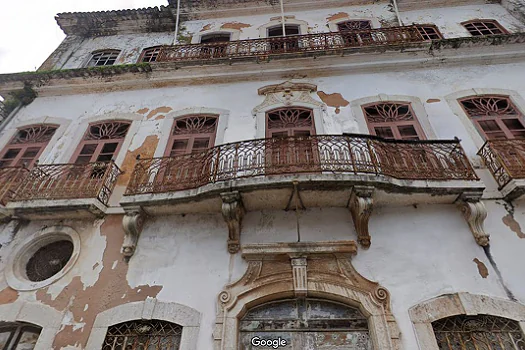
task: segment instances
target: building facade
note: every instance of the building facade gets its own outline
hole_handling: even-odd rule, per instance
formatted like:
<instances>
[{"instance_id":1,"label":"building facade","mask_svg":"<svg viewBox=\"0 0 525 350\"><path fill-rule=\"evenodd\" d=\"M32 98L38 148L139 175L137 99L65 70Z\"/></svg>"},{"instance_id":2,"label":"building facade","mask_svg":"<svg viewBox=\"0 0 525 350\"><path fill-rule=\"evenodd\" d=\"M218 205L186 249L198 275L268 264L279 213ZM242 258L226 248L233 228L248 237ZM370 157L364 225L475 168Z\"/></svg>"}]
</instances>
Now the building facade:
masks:
<instances>
[{"instance_id":1,"label":"building facade","mask_svg":"<svg viewBox=\"0 0 525 350\"><path fill-rule=\"evenodd\" d=\"M0 343L4 349L138 349L223 350L268 348L356 350L525 349L525 204L525 4L521 1L437 1L172 0L163 7L133 10L60 14L55 18L67 37L38 71L0 75L0 93L3 97L0 139Z\"/></svg>"}]
</instances>

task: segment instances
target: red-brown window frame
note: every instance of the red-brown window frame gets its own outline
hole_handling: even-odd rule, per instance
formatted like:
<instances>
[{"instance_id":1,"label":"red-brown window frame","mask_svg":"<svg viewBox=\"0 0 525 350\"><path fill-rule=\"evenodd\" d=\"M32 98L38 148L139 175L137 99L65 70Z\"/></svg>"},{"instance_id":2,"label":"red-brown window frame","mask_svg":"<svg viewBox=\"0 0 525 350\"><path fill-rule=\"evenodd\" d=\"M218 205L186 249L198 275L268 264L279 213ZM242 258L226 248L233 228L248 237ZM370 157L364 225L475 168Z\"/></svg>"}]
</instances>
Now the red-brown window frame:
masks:
<instances>
[{"instance_id":1,"label":"red-brown window frame","mask_svg":"<svg viewBox=\"0 0 525 350\"><path fill-rule=\"evenodd\" d=\"M416 24L416 26L420 34L423 38L425 40L437 40L442 39L444 38L438 27L434 24ZM432 34L436 34L439 38L430 38L430 36L427 32L427 28L432 30L435 32Z\"/></svg>"},{"instance_id":2,"label":"red-brown window frame","mask_svg":"<svg viewBox=\"0 0 525 350\"><path fill-rule=\"evenodd\" d=\"M475 95L473 96L469 96L458 99L458 102L465 113L470 120L471 120L478 131L485 140L489 140L490 139L483 128L479 123L479 121L494 121L505 135L507 139L514 139L515 137L511 130L507 126L502 120L519 119L524 127L525 125L525 118L524 114L516 105L509 96L505 95ZM475 116L470 113L464 105L463 102L474 99L475 98L491 98L506 99L517 113L513 115L508 115L504 116L500 115L494 116Z\"/></svg>"},{"instance_id":3,"label":"red-brown window frame","mask_svg":"<svg viewBox=\"0 0 525 350\"><path fill-rule=\"evenodd\" d=\"M410 102L398 101L383 101L379 102L375 102L366 104L361 106L365 120L367 124L369 131L371 135L377 136L376 132L375 127L389 127L392 131L395 140L403 140L399 131L397 127L402 126L409 125L413 126L420 141L421 140L426 140L426 135ZM373 122L368 119L367 114L365 108L376 106L383 104L398 104L402 105L407 106L414 120L403 120L388 122Z\"/></svg>"},{"instance_id":4,"label":"red-brown window frame","mask_svg":"<svg viewBox=\"0 0 525 350\"><path fill-rule=\"evenodd\" d=\"M146 48L143 49L138 61L138 63L149 63L156 62L160 53L160 51L162 47L162 45L158 45L160 46L154 46ZM158 51L154 60L144 61L144 59L148 51L156 51L154 50L158 50Z\"/></svg>"},{"instance_id":5,"label":"red-brown window frame","mask_svg":"<svg viewBox=\"0 0 525 350\"><path fill-rule=\"evenodd\" d=\"M15 135L11 138L9 142L0 152L0 162L10 149L20 149L20 150L16 157L11 160L9 167L16 167L18 162L22 159L22 157L27 149L39 147L39 151L28 164L24 164L25 168L30 168L34 166L44 150L46 148L53 136L51 136L48 140L40 142L34 142L25 144L23 143L12 143L17 139L20 132L34 127L49 127L54 128L53 135L56 131L60 125L50 124L32 124L34 125L25 126L17 129Z\"/></svg>"},{"instance_id":6,"label":"red-brown window frame","mask_svg":"<svg viewBox=\"0 0 525 350\"><path fill-rule=\"evenodd\" d=\"M110 143L117 143L117 147L113 153L113 159L117 156L128 133L131 126L131 122L126 120L108 120L106 121L100 121L94 122L89 124L83 136L71 158L71 163L77 164L76 163L84 146L90 144L96 144L97 146L88 163L92 163L97 161L96 159L100 154L105 144ZM89 133L89 129L94 125L102 124L104 123L119 123L128 124L128 129L125 136L121 138L106 139L102 139L86 140L86 137ZM86 164L84 163L78 163L81 164Z\"/></svg>"},{"instance_id":7,"label":"red-brown window frame","mask_svg":"<svg viewBox=\"0 0 525 350\"><path fill-rule=\"evenodd\" d=\"M185 152L180 154L189 154L193 152L193 148L195 139L209 137L208 149L214 147L215 143L219 120L219 115L213 114L194 114L190 115L186 115L182 117L175 119L170 130L170 135L164 155L166 157L170 157L173 150L173 146L176 140L187 140L187 143ZM196 132L197 133L174 134L176 123L193 117L200 117L215 118L215 124L213 132L202 133Z\"/></svg>"},{"instance_id":8,"label":"red-brown window frame","mask_svg":"<svg viewBox=\"0 0 525 350\"><path fill-rule=\"evenodd\" d=\"M315 116L313 110L310 108L294 106L290 107L285 107L273 109L266 112L265 117L265 134L267 138L271 138L273 133L280 132L287 132L289 136L295 136L291 134L295 131L310 131L310 135L316 135L315 122ZM303 126L290 127L282 128L270 129L269 124L269 114L277 112L281 110L287 110L292 109L300 110L306 112L311 112L311 126L307 127L306 126L302 127Z\"/></svg>"},{"instance_id":9,"label":"red-brown window frame","mask_svg":"<svg viewBox=\"0 0 525 350\"><path fill-rule=\"evenodd\" d=\"M121 50L117 49L104 49L100 50L97 50L90 53L90 56L88 62L86 63L86 67L96 67L111 66L116 64L119 57L122 52ZM101 54L116 54L115 59L114 57L113 63L109 64L100 65L94 64L96 65L91 65L91 63L95 56ZM106 59L106 63L107 63L109 59Z\"/></svg>"},{"instance_id":10,"label":"red-brown window frame","mask_svg":"<svg viewBox=\"0 0 525 350\"><path fill-rule=\"evenodd\" d=\"M473 36L481 36L494 35L509 34L508 30L500 24L497 20L491 19L475 19L467 21L461 23L462 26ZM480 33L480 35L476 35L472 34L472 31L467 28L467 25L472 24L477 24L477 23L485 25L487 23L489 23L494 25L503 33L498 33L484 34ZM475 29L479 32L481 30L477 29Z\"/></svg>"}]
</instances>

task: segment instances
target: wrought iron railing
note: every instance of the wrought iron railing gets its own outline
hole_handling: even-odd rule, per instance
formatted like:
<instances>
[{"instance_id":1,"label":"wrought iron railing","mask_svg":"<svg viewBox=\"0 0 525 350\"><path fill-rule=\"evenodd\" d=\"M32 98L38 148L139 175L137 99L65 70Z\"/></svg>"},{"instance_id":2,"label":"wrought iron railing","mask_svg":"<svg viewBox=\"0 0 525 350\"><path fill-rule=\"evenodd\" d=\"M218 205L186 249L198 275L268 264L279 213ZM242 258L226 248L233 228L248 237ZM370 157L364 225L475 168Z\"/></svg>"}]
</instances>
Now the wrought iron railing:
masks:
<instances>
[{"instance_id":1,"label":"wrought iron railing","mask_svg":"<svg viewBox=\"0 0 525 350\"><path fill-rule=\"evenodd\" d=\"M38 165L34 167L21 185L17 189L16 194L12 200L15 201L71 199L95 198L104 204L107 204L118 176L121 172L114 162L97 162L85 164L56 164Z\"/></svg>"},{"instance_id":2,"label":"wrought iron railing","mask_svg":"<svg viewBox=\"0 0 525 350\"><path fill-rule=\"evenodd\" d=\"M21 167L7 167L5 168L0 168L0 204L5 206L8 201L12 199L17 189L24 179L28 174L28 169Z\"/></svg>"},{"instance_id":3,"label":"wrought iron railing","mask_svg":"<svg viewBox=\"0 0 525 350\"><path fill-rule=\"evenodd\" d=\"M425 41L416 26L386 28L350 31L346 32L335 32L301 35L255 39L226 42L169 46L162 46L157 62L182 61L202 60L228 58L253 57L310 52L318 52L370 46L376 46L395 45Z\"/></svg>"},{"instance_id":4,"label":"wrought iron railing","mask_svg":"<svg viewBox=\"0 0 525 350\"><path fill-rule=\"evenodd\" d=\"M512 179L525 179L525 139L512 139L508 140L495 140L487 141L479 151L478 154L481 158L496 180L500 189L509 183Z\"/></svg>"},{"instance_id":5,"label":"wrought iron railing","mask_svg":"<svg viewBox=\"0 0 525 350\"><path fill-rule=\"evenodd\" d=\"M148 193L161 193L195 188L211 183L243 178L286 174L311 173L373 174L412 180L450 180L454 179L471 180L478 179L458 140L444 141L404 141L386 140L366 135L319 135L315 136L260 139L221 145L208 150L172 157L139 159L132 174L125 195Z\"/></svg>"}]
</instances>

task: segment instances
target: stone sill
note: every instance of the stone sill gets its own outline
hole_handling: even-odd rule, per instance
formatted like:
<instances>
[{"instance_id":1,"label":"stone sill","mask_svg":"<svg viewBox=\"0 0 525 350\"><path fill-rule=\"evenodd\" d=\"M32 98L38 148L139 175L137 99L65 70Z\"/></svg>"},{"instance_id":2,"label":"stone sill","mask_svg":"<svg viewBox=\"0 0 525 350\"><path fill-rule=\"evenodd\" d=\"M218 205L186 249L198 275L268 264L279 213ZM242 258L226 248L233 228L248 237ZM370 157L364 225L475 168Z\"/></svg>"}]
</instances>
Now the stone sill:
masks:
<instances>
[{"instance_id":1,"label":"stone sill","mask_svg":"<svg viewBox=\"0 0 525 350\"><path fill-rule=\"evenodd\" d=\"M95 218L104 216L107 207L97 199L65 199L55 200L52 199L48 200L20 201L6 203L5 210L11 217L32 220L61 219L74 219Z\"/></svg>"}]
</instances>

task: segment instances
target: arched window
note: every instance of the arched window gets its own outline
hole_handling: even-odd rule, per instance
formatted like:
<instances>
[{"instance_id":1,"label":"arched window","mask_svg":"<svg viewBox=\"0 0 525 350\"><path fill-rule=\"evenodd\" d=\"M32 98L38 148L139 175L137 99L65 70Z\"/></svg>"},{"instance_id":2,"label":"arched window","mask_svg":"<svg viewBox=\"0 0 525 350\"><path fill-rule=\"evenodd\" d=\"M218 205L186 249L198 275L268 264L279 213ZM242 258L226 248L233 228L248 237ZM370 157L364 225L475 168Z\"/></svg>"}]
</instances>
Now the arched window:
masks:
<instances>
[{"instance_id":1,"label":"arched window","mask_svg":"<svg viewBox=\"0 0 525 350\"><path fill-rule=\"evenodd\" d=\"M517 321L504 318L486 315L469 316L465 315L459 315L446 318L432 322L432 327L440 350L460 350L469 349L498 350L521 350L525 349L525 338Z\"/></svg>"},{"instance_id":2,"label":"arched window","mask_svg":"<svg viewBox=\"0 0 525 350\"><path fill-rule=\"evenodd\" d=\"M42 329L41 327L32 324L21 322L14 322L10 323L4 322L0 322L0 349L11 350L18 349L29 350L34 349Z\"/></svg>"},{"instance_id":3,"label":"arched window","mask_svg":"<svg viewBox=\"0 0 525 350\"><path fill-rule=\"evenodd\" d=\"M201 44L207 44L206 46L201 48L201 53L204 57L217 58L224 57L227 53L228 43L231 39L231 33L211 33L206 35L201 36L200 40Z\"/></svg>"},{"instance_id":4,"label":"arched window","mask_svg":"<svg viewBox=\"0 0 525 350\"><path fill-rule=\"evenodd\" d=\"M202 115L195 115L189 116L175 120L167 148L164 155L172 157L179 155L187 154L208 149L214 146L216 132L218 120L218 116L204 114Z\"/></svg>"},{"instance_id":5,"label":"arched window","mask_svg":"<svg viewBox=\"0 0 525 350\"><path fill-rule=\"evenodd\" d=\"M280 137L295 136L297 137L315 135L315 131L313 111L311 109L299 107L286 107L272 110L266 113L266 137Z\"/></svg>"},{"instance_id":6,"label":"arched window","mask_svg":"<svg viewBox=\"0 0 525 350\"><path fill-rule=\"evenodd\" d=\"M130 122L118 121L112 121L110 122L102 122L91 124L86 132L73 157L73 162L76 164L85 164L93 162L107 162L113 159L118 153L130 126Z\"/></svg>"},{"instance_id":7,"label":"arched window","mask_svg":"<svg viewBox=\"0 0 525 350\"><path fill-rule=\"evenodd\" d=\"M436 40L443 39L443 37L436 25L430 24L416 24L417 28L420 34L424 40Z\"/></svg>"},{"instance_id":8,"label":"arched window","mask_svg":"<svg viewBox=\"0 0 525 350\"><path fill-rule=\"evenodd\" d=\"M281 348L294 350L313 349L361 349L365 350L372 349L368 327L367 318L356 308L330 301L314 299L289 299L264 304L251 309L241 319L239 323L239 330L241 349L251 349L257 346L254 342L270 339L276 339L280 338L286 342L286 346Z\"/></svg>"},{"instance_id":9,"label":"arched window","mask_svg":"<svg viewBox=\"0 0 525 350\"><path fill-rule=\"evenodd\" d=\"M380 103L374 103L362 106L369 130L371 134L387 139L408 140L416 140L425 139L425 135L416 117L410 104L403 102L382 102Z\"/></svg>"},{"instance_id":10,"label":"arched window","mask_svg":"<svg viewBox=\"0 0 525 350\"><path fill-rule=\"evenodd\" d=\"M341 22L337 24L338 29L342 34L343 39L346 45L359 44L365 42L369 42L373 40L371 33L365 31L372 29L371 21L367 20L348 20L350 21ZM357 30L360 33L356 33Z\"/></svg>"},{"instance_id":11,"label":"arched window","mask_svg":"<svg viewBox=\"0 0 525 350\"><path fill-rule=\"evenodd\" d=\"M338 23L337 24L338 30L341 32L349 31L364 30L372 29L371 21L367 20L348 20L350 21L346 21Z\"/></svg>"},{"instance_id":12,"label":"arched window","mask_svg":"<svg viewBox=\"0 0 525 350\"><path fill-rule=\"evenodd\" d=\"M487 139L504 139L525 138L525 122L522 113L513 103L508 96L490 96L482 96L468 97L458 100L468 116L472 119L480 133Z\"/></svg>"},{"instance_id":13,"label":"arched window","mask_svg":"<svg viewBox=\"0 0 525 350\"><path fill-rule=\"evenodd\" d=\"M176 324L170 322L158 320L135 320L114 325L109 327L103 345L102 350L136 350L151 349L174 350L178 350L180 346L182 327Z\"/></svg>"},{"instance_id":14,"label":"arched window","mask_svg":"<svg viewBox=\"0 0 525 350\"><path fill-rule=\"evenodd\" d=\"M54 125L35 125L19 129L9 143L0 154L0 168L5 167L11 167L24 166L29 167L33 166L36 161L51 139L58 127Z\"/></svg>"},{"instance_id":15,"label":"arched window","mask_svg":"<svg viewBox=\"0 0 525 350\"><path fill-rule=\"evenodd\" d=\"M87 65L88 67L101 66L107 66L114 65L120 53L120 50L102 50L104 51L99 51L93 52L91 57Z\"/></svg>"},{"instance_id":16,"label":"arched window","mask_svg":"<svg viewBox=\"0 0 525 350\"><path fill-rule=\"evenodd\" d=\"M461 23L469 32L473 36L482 36L502 34L508 34L508 31L495 20L477 19Z\"/></svg>"},{"instance_id":17,"label":"arched window","mask_svg":"<svg viewBox=\"0 0 525 350\"><path fill-rule=\"evenodd\" d=\"M144 63L156 62L160 53L161 49L161 46L155 46L157 47L152 47L144 49L140 57L139 62L146 62Z\"/></svg>"}]
</instances>

